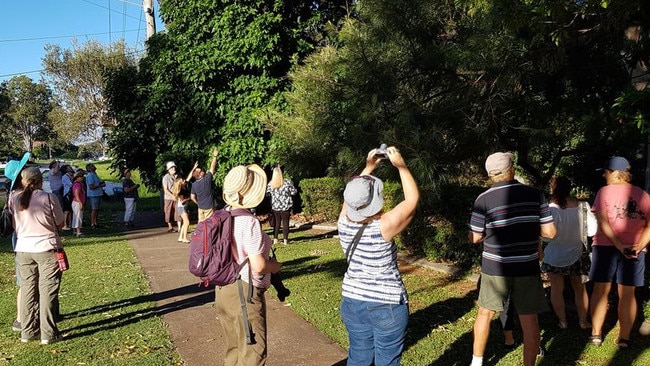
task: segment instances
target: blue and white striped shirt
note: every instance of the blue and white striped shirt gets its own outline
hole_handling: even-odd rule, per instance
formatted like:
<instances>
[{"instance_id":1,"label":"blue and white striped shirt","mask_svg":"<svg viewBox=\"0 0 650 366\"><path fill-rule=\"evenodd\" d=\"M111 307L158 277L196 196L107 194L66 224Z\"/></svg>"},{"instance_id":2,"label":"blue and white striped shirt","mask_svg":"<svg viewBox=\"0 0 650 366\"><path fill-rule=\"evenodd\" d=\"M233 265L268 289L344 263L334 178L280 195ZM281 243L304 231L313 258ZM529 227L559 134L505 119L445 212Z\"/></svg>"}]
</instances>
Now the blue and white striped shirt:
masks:
<instances>
[{"instance_id":1,"label":"blue and white striped shirt","mask_svg":"<svg viewBox=\"0 0 650 366\"><path fill-rule=\"evenodd\" d=\"M349 298L364 301L394 304L407 303L408 297L397 264L397 248L394 242L388 242L383 239L380 231L379 220L374 220L368 224L353 254L344 278L342 288L342 296ZM343 217L338 220L338 230L341 246L345 254L362 224L351 222Z\"/></svg>"}]
</instances>

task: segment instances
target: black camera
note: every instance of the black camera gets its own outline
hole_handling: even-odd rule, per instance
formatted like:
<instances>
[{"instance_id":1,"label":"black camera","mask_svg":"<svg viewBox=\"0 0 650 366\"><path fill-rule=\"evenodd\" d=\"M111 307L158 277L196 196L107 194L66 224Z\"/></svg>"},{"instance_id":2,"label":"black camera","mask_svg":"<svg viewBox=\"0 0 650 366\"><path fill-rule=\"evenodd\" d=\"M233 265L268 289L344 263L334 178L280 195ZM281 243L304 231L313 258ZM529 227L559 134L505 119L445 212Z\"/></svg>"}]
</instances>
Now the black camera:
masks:
<instances>
[{"instance_id":1,"label":"black camera","mask_svg":"<svg viewBox=\"0 0 650 366\"><path fill-rule=\"evenodd\" d=\"M623 251L624 255L629 256L635 256L637 254L635 250L629 248L625 248Z\"/></svg>"},{"instance_id":2,"label":"black camera","mask_svg":"<svg viewBox=\"0 0 650 366\"><path fill-rule=\"evenodd\" d=\"M380 158L387 158L387 145L383 143L382 143L375 153L375 157Z\"/></svg>"},{"instance_id":3,"label":"black camera","mask_svg":"<svg viewBox=\"0 0 650 366\"><path fill-rule=\"evenodd\" d=\"M284 302L286 297L287 297L292 293L289 289L284 286L282 277L281 272L277 272L279 273L271 274L271 284L275 289L277 293L278 299L282 302ZM272 249L272 254L271 258L276 258L275 252L275 248Z\"/></svg>"}]
</instances>

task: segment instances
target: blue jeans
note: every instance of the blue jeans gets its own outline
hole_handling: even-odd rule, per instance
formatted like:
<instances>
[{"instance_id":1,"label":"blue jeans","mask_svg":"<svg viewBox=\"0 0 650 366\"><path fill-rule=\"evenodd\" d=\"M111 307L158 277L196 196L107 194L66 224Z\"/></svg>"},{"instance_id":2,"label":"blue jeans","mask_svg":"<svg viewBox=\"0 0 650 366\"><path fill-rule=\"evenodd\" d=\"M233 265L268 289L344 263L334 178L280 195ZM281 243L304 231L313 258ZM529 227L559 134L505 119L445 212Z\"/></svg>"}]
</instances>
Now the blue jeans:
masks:
<instances>
[{"instance_id":1,"label":"blue jeans","mask_svg":"<svg viewBox=\"0 0 650 366\"><path fill-rule=\"evenodd\" d=\"M368 366L373 364L377 366L396 365L400 364L405 337L406 328L408 323L408 304L391 304L362 301L343 297L340 309L341 316L348 332L350 345L348 355L347 366Z\"/></svg>"}]
</instances>

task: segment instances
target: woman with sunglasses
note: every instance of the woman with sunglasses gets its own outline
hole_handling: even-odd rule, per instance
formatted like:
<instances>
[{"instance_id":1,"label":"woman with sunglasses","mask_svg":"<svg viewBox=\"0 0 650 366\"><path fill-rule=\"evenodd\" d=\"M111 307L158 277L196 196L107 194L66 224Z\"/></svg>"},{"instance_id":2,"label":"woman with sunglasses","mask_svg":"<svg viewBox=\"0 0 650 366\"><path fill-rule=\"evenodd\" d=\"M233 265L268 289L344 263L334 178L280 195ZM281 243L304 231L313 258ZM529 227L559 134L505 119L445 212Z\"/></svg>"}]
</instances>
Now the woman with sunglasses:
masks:
<instances>
[{"instance_id":1,"label":"woman with sunglasses","mask_svg":"<svg viewBox=\"0 0 650 366\"><path fill-rule=\"evenodd\" d=\"M399 365L403 348L408 320L408 297L397 266L397 249L393 239L412 221L419 198L419 194L416 182L398 150L394 147L386 148L385 157L377 154L377 148L370 151L366 159L366 165L360 175L353 177L346 186L344 193L344 203L339 217L338 228L341 246L347 258L348 268L345 274L342 287L343 298L340 309L341 316L348 332L349 338L348 366L367 365ZM388 159L399 173L405 199L389 211L384 212L383 183L380 179L371 175L382 159Z\"/></svg>"}]
</instances>

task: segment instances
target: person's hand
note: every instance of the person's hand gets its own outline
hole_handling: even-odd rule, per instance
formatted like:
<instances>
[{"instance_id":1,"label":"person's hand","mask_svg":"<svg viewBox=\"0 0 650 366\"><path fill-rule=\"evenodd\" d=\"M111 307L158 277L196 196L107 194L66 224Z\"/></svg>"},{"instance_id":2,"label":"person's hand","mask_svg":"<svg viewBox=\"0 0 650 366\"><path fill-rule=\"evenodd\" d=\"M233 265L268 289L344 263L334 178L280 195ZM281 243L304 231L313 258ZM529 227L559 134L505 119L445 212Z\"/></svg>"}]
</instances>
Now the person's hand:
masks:
<instances>
[{"instance_id":1,"label":"person's hand","mask_svg":"<svg viewBox=\"0 0 650 366\"><path fill-rule=\"evenodd\" d=\"M397 168L401 168L406 167L406 164L398 149L396 147L392 146L387 148L386 153L387 157L388 157L392 165L396 167Z\"/></svg>"},{"instance_id":2,"label":"person's hand","mask_svg":"<svg viewBox=\"0 0 650 366\"><path fill-rule=\"evenodd\" d=\"M638 259L638 254L643 248L644 247L639 244L635 244L632 246L623 248L622 253L626 259Z\"/></svg>"},{"instance_id":3,"label":"person's hand","mask_svg":"<svg viewBox=\"0 0 650 366\"><path fill-rule=\"evenodd\" d=\"M215 159L216 158L218 157L218 150L216 146L213 150L212 155Z\"/></svg>"},{"instance_id":4,"label":"person's hand","mask_svg":"<svg viewBox=\"0 0 650 366\"><path fill-rule=\"evenodd\" d=\"M364 173L369 174L375 169L380 162L381 158L376 156L377 150L379 149L372 149L368 154L366 160L366 168L364 169Z\"/></svg>"}]
</instances>

